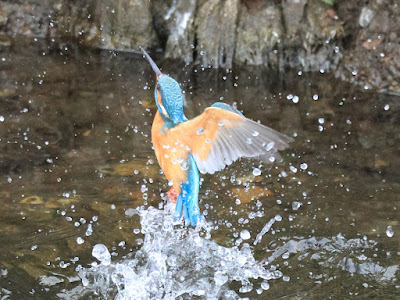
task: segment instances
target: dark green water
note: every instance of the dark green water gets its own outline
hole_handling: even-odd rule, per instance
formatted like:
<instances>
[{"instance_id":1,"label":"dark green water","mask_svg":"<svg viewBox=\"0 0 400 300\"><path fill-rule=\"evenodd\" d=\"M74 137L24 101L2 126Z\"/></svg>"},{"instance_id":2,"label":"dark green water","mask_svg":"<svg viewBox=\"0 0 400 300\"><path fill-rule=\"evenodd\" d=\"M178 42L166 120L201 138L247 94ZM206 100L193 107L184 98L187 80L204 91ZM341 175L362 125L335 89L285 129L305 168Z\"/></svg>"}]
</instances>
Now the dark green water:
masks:
<instances>
[{"instance_id":1,"label":"dark green water","mask_svg":"<svg viewBox=\"0 0 400 300\"><path fill-rule=\"evenodd\" d=\"M202 210L214 227L211 239L226 247L234 246L241 231L249 230L251 245L266 223L277 214L282 217L253 249L255 258L262 264L271 263L284 274L283 278L269 281L270 288L259 296L255 290L240 296L255 299L334 299L361 298L398 299L400 289L400 99L359 89L334 79L328 74L303 74L293 71L283 74L259 70L218 71L195 69L170 62L160 64L161 69L182 83L186 101L185 112L188 117L194 117L215 101L233 102L246 116L296 138L291 148L282 154L283 163L272 166L260 166L258 162L243 160L214 175L205 175L200 194ZM82 51L67 47L62 51L51 51L37 41L30 45L20 44L0 53L0 206L0 299L26 299L80 298L67 293L81 284L75 268L79 265L87 267L95 260L91 255L92 247L100 242L106 245L116 261L139 248L143 242L143 234L135 234L133 230L140 227L139 219L126 217L125 210L143 205L158 207L162 201L160 194L169 190L166 180L160 172L152 149L150 130L156 107L153 98L154 75L141 55L123 53ZM257 166L263 174L254 178L251 171Z\"/></svg>"}]
</instances>

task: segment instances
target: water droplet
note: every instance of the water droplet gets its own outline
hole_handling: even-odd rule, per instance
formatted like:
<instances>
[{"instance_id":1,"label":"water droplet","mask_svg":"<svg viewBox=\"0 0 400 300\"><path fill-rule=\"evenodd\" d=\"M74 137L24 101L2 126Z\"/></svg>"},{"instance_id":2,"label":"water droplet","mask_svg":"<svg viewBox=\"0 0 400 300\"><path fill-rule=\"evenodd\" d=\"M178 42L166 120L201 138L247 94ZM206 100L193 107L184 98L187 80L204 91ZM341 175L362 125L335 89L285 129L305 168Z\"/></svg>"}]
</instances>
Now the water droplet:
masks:
<instances>
[{"instance_id":1,"label":"water droplet","mask_svg":"<svg viewBox=\"0 0 400 300\"><path fill-rule=\"evenodd\" d=\"M302 163L301 162L300 167L302 170L306 170L308 168L308 164L306 163Z\"/></svg>"},{"instance_id":2,"label":"water droplet","mask_svg":"<svg viewBox=\"0 0 400 300\"><path fill-rule=\"evenodd\" d=\"M297 173L298 169L296 167L292 166L289 167L289 168L291 172L296 173Z\"/></svg>"},{"instance_id":3,"label":"water droplet","mask_svg":"<svg viewBox=\"0 0 400 300\"><path fill-rule=\"evenodd\" d=\"M247 138L246 141L247 144L252 144L252 139L251 138Z\"/></svg>"},{"instance_id":4,"label":"water droplet","mask_svg":"<svg viewBox=\"0 0 400 300\"><path fill-rule=\"evenodd\" d=\"M253 285L250 283L245 283L239 290L240 293L247 293L251 291L253 289Z\"/></svg>"},{"instance_id":5,"label":"water droplet","mask_svg":"<svg viewBox=\"0 0 400 300\"><path fill-rule=\"evenodd\" d=\"M206 143L211 143L211 140L207 138L206 141Z\"/></svg>"},{"instance_id":6,"label":"water droplet","mask_svg":"<svg viewBox=\"0 0 400 300\"><path fill-rule=\"evenodd\" d=\"M290 281L290 276L283 276L282 280L283 278L283 281L287 282Z\"/></svg>"},{"instance_id":7,"label":"water droplet","mask_svg":"<svg viewBox=\"0 0 400 300\"><path fill-rule=\"evenodd\" d=\"M200 135L204 133L204 129L201 127L197 130L197 134Z\"/></svg>"},{"instance_id":8,"label":"water droplet","mask_svg":"<svg viewBox=\"0 0 400 300\"><path fill-rule=\"evenodd\" d=\"M216 285L221 286L227 282L228 280L228 276L224 273L220 271L217 271L214 275L214 280L216 284Z\"/></svg>"},{"instance_id":9,"label":"water droplet","mask_svg":"<svg viewBox=\"0 0 400 300\"><path fill-rule=\"evenodd\" d=\"M292 102L296 104L297 103L299 102L299 97L298 96L294 96L292 100Z\"/></svg>"},{"instance_id":10,"label":"water droplet","mask_svg":"<svg viewBox=\"0 0 400 300\"><path fill-rule=\"evenodd\" d=\"M275 143L273 141L269 143L268 143L266 147L266 151L268 152L269 151L274 147Z\"/></svg>"},{"instance_id":11,"label":"water droplet","mask_svg":"<svg viewBox=\"0 0 400 300\"><path fill-rule=\"evenodd\" d=\"M387 103L384 107L385 112L386 111L390 109L389 103L388 105Z\"/></svg>"},{"instance_id":12,"label":"water droplet","mask_svg":"<svg viewBox=\"0 0 400 300\"><path fill-rule=\"evenodd\" d=\"M78 237L76 240L77 244L83 244L84 243L84 239L82 237Z\"/></svg>"},{"instance_id":13,"label":"water droplet","mask_svg":"<svg viewBox=\"0 0 400 300\"><path fill-rule=\"evenodd\" d=\"M256 176L260 176L262 173L260 169L256 168L254 168L253 171L253 175Z\"/></svg>"},{"instance_id":14,"label":"water droplet","mask_svg":"<svg viewBox=\"0 0 400 300\"><path fill-rule=\"evenodd\" d=\"M252 136L256 137L257 136L259 135L259 132L254 130L253 132L252 130Z\"/></svg>"},{"instance_id":15,"label":"water droplet","mask_svg":"<svg viewBox=\"0 0 400 300\"><path fill-rule=\"evenodd\" d=\"M181 166L182 170L186 170L184 171L188 170L188 165L186 161L185 161L181 163Z\"/></svg>"},{"instance_id":16,"label":"water droplet","mask_svg":"<svg viewBox=\"0 0 400 300\"><path fill-rule=\"evenodd\" d=\"M103 244L96 244L93 248L92 252L92 256L98 259L104 265L109 265L111 262L111 255L108 250L106 246Z\"/></svg>"},{"instance_id":17,"label":"water droplet","mask_svg":"<svg viewBox=\"0 0 400 300\"><path fill-rule=\"evenodd\" d=\"M278 214L279 215L277 215L274 217L276 221L280 222L281 220L282 222L282 216ZM278 201L282 201L278 199L277 201L277 203L280 204L282 203L279 203L278 202Z\"/></svg>"},{"instance_id":18,"label":"water droplet","mask_svg":"<svg viewBox=\"0 0 400 300\"><path fill-rule=\"evenodd\" d=\"M267 281L263 281L261 284L261 288L264 290L268 290L270 287L269 283Z\"/></svg>"},{"instance_id":19,"label":"water droplet","mask_svg":"<svg viewBox=\"0 0 400 300\"><path fill-rule=\"evenodd\" d=\"M275 157L271 156L269 159L270 162L272 163L276 160Z\"/></svg>"},{"instance_id":20,"label":"water droplet","mask_svg":"<svg viewBox=\"0 0 400 300\"><path fill-rule=\"evenodd\" d=\"M386 235L391 238L392 237L394 236L394 232L392 226L388 226L386 230Z\"/></svg>"},{"instance_id":21,"label":"water droplet","mask_svg":"<svg viewBox=\"0 0 400 300\"><path fill-rule=\"evenodd\" d=\"M85 235L88 236L92 235L93 233L93 231L92 224L88 224L87 231L86 229Z\"/></svg>"},{"instance_id":22,"label":"water droplet","mask_svg":"<svg viewBox=\"0 0 400 300\"><path fill-rule=\"evenodd\" d=\"M0 122L4 122L5 120L4 116L0 116Z\"/></svg>"},{"instance_id":23,"label":"water droplet","mask_svg":"<svg viewBox=\"0 0 400 300\"><path fill-rule=\"evenodd\" d=\"M302 206L302 203L297 201L294 201L292 204L292 208L295 212L296 211Z\"/></svg>"},{"instance_id":24,"label":"water droplet","mask_svg":"<svg viewBox=\"0 0 400 300\"><path fill-rule=\"evenodd\" d=\"M177 264L177 259L175 255L170 255L167 259L167 264L171 267L175 267Z\"/></svg>"},{"instance_id":25,"label":"water droplet","mask_svg":"<svg viewBox=\"0 0 400 300\"><path fill-rule=\"evenodd\" d=\"M249 231L248 230L244 230L240 232L240 237L244 240L246 240L250 239L251 235Z\"/></svg>"},{"instance_id":26,"label":"water droplet","mask_svg":"<svg viewBox=\"0 0 400 300\"><path fill-rule=\"evenodd\" d=\"M318 123L320 124L324 124L325 120L325 119L321 117L321 118L318 119Z\"/></svg>"},{"instance_id":27,"label":"water droplet","mask_svg":"<svg viewBox=\"0 0 400 300\"><path fill-rule=\"evenodd\" d=\"M218 125L220 126L224 126L224 124L223 120L219 120L221 121L218 121Z\"/></svg>"},{"instance_id":28,"label":"water droplet","mask_svg":"<svg viewBox=\"0 0 400 300\"><path fill-rule=\"evenodd\" d=\"M36 245L32 245L31 248L32 251L36 250L38 246Z\"/></svg>"},{"instance_id":29,"label":"water droplet","mask_svg":"<svg viewBox=\"0 0 400 300\"><path fill-rule=\"evenodd\" d=\"M316 101L319 99L319 96L316 94L313 95L313 100Z\"/></svg>"}]
</instances>

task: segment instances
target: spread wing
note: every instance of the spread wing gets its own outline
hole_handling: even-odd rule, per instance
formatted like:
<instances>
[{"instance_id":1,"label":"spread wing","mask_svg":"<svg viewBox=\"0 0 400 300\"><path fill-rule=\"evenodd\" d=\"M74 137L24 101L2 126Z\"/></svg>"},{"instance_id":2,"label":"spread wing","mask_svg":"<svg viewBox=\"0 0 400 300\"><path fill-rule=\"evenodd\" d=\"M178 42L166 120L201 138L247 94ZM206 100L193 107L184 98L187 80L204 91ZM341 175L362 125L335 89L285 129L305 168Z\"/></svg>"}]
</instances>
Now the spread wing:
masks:
<instances>
[{"instance_id":1,"label":"spread wing","mask_svg":"<svg viewBox=\"0 0 400 300\"><path fill-rule=\"evenodd\" d=\"M183 144L188 146L197 165L201 173L213 173L222 169L236 160L241 157L256 157L265 162L272 162L279 157L278 150L283 150L287 148L289 143L292 139L268 127L246 118L239 112L229 105L218 103L206 109L202 114L195 118L180 124L170 130L169 134L173 135Z\"/></svg>"}]
</instances>

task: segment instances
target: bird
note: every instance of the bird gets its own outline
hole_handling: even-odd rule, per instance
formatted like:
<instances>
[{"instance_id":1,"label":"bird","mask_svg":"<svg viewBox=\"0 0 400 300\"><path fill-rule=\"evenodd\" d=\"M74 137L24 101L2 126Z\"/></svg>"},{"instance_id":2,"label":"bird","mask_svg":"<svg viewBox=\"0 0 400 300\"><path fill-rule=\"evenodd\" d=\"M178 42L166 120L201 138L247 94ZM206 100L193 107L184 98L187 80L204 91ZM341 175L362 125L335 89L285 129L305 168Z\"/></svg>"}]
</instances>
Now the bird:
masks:
<instances>
[{"instance_id":1,"label":"bird","mask_svg":"<svg viewBox=\"0 0 400 300\"><path fill-rule=\"evenodd\" d=\"M200 183L199 173L206 174L213 174L231 164L242 157L257 158L264 162L270 163L279 157L278 151L287 149L293 139L259 123L247 118L236 108L225 103L217 102L206 108L202 114L190 120L186 118L183 109L183 95L179 83L167 74L162 73L156 64L146 51L140 47L142 54L150 64L156 76L156 82L154 93L157 109L151 129L151 137L157 160L167 179L172 186L167 194L175 205L173 217L177 222L183 219L186 225L196 226L202 218L198 202Z\"/></svg>"}]
</instances>

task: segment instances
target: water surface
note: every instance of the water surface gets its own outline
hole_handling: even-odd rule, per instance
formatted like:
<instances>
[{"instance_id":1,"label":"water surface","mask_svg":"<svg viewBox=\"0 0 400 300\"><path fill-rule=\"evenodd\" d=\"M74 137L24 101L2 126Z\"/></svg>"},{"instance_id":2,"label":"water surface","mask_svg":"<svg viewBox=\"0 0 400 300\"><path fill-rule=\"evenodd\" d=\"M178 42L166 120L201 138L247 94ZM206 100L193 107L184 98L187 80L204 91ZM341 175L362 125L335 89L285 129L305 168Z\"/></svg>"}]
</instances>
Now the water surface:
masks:
<instances>
[{"instance_id":1,"label":"water surface","mask_svg":"<svg viewBox=\"0 0 400 300\"><path fill-rule=\"evenodd\" d=\"M246 116L296 138L289 150L282 153L283 163L266 166L256 161L242 160L214 175L204 176L200 192L201 208L210 229L199 233L203 249L249 249L257 265L281 272L268 280L269 289L258 279L250 280L253 287L246 293L240 293L240 281L228 280L222 288L252 299L313 299L370 298L395 299L400 291L400 227L399 223L400 161L400 98L361 90L333 78L328 74L307 74L297 70L280 73L260 69L207 70L165 61L159 67L180 82L185 93L185 113L191 119L214 102L221 101L236 105ZM147 211L150 206L157 208L156 215L163 216L164 196L169 187L159 168L152 149L150 130L156 108L153 98L154 74L140 54L79 50L66 45L60 52L38 42L18 43L13 48L0 53L0 134L1 160L0 202L3 209L0 219L0 295L6 299L96 298L96 290L83 286L77 270L88 270L97 260L91 256L93 246L102 243L109 249L113 265L132 259L145 242L139 215L126 213L137 208ZM117 287L110 283L105 293L110 296L117 293ZM211 267L207 275L214 279L216 270ZM193 230L178 229L193 238ZM261 176L252 175L255 168L261 169ZM273 219L271 229L264 227ZM111 269L97 270L106 274Z\"/></svg>"}]
</instances>

